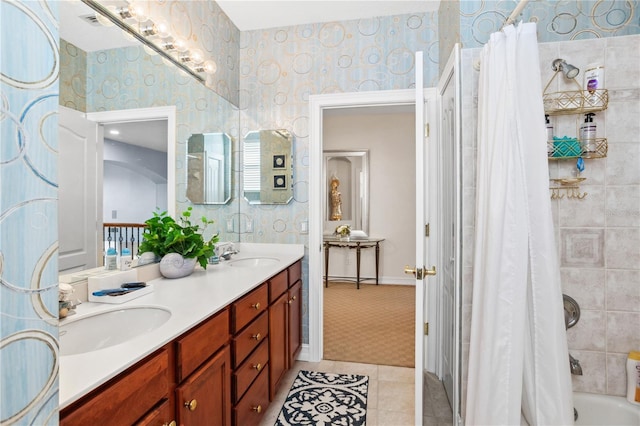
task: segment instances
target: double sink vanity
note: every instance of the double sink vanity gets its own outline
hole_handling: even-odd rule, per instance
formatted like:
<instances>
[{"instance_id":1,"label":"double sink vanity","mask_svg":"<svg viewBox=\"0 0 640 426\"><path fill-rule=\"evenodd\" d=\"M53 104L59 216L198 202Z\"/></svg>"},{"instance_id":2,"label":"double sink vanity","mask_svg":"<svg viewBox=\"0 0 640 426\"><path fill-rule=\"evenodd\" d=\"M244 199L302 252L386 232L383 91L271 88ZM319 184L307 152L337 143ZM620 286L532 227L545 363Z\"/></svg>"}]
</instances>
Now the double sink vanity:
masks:
<instances>
[{"instance_id":1,"label":"double sink vanity","mask_svg":"<svg viewBox=\"0 0 640 426\"><path fill-rule=\"evenodd\" d=\"M247 425L258 424L267 406L277 392L281 379L294 362L301 347L302 283L301 261L305 246L294 244L261 244L239 243L239 253L230 260L211 265L205 270L197 268L192 275L179 279L156 278L148 281L153 287L152 292L118 305L86 302L76 307L76 314L60 321L60 425L126 425Z\"/></svg>"}]
</instances>

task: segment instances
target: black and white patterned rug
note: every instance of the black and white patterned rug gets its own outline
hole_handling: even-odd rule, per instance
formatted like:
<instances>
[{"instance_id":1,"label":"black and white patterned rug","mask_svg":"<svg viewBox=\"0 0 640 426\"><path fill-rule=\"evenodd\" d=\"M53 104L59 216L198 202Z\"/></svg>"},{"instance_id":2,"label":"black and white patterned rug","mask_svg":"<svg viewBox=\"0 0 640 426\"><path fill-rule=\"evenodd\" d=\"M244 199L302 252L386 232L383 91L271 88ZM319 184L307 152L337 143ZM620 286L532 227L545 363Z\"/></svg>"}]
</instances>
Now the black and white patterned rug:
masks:
<instances>
[{"instance_id":1,"label":"black and white patterned rug","mask_svg":"<svg viewBox=\"0 0 640 426\"><path fill-rule=\"evenodd\" d=\"M366 415L368 384L368 376L314 372L301 370L294 381L274 426L304 425L323 426L335 425L358 426L366 425Z\"/></svg>"}]
</instances>

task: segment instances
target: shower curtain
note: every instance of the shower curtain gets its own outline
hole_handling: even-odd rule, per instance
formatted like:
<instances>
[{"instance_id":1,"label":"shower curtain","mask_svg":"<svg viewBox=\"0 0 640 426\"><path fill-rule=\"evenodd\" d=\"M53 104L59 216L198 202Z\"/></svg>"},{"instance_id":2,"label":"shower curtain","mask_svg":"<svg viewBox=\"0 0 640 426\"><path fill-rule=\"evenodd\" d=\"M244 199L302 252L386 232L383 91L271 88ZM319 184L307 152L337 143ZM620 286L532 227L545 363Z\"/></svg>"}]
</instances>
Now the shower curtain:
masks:
<instances>
[{"instance_id":1,"label":"shower curtain","mask_svg":"<svg viewBox=\"0 0 640 426\"><path fill-rule=\"evenodd\" d=\"M469 356L466 416L466 425L519 425L524 418L531 425L573 425L572 394L558 261L555 244L548 181L548 169L540 71L535 23L524 23L515 28L511 25L492 35L482 51L478 103L478 133L476 206L472 317Z\"/></svg>"}]
</instances>

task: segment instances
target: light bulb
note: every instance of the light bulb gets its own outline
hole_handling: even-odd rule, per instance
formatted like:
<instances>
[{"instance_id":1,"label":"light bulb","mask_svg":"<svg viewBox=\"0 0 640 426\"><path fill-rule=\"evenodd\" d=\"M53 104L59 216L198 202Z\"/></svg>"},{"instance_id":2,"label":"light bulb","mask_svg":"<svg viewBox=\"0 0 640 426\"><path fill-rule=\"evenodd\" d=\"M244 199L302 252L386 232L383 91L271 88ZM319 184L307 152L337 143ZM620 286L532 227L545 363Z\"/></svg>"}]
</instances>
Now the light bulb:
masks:
<instances>
[{"instance_id":1,"label":"light bulb","mask_svg":"<svg viewBox=\"0 0 640 426\"><path fill-rule=\"evenodd\" d=\"M184 39L180 38L175 38L174 42L173 44L175 49L180 52L184 52L187 51L188 47L186 42Z\"/></svg>"},{"instance_id":2,"label":"light bulb","mask_svg":"<svg viewBox=\"0 0 640 426\"><path fill-rule=\"evenodd\" d=\"M152 36L157 34L158 32L156 25L153 22L149 21L149 24L140 26L140 33L146 37Z\"/></svg>"},{"instance_id":3,"label":"light bulb","mask_svg":"<svg viewBox=\"0 0 640 426\"><path fill-rule=\"evenodd\" d=\"M212 74L216 73L217 69L217 64L212 60L208 60L204 62L204 72L208 74Z\"/></svg>"},{"instance_id":4,"label":"light bulb","mask_svg":"<svg viewBox=\"0 0 640 426\"><path fill-rule=\"evenodd\" d=\"M156 23L155 24L157 31L157 35L162 38L166 38L170 36L169 27L169 26L165 20L160 18L161 19L156 19Z\"/></svg>"},{"instance_id":5,"label":"light bulb","mask_svg":"<svg viewBox=\"0 0 640 426\"><path fill-rule=\"evenodd\" d=\"M139 22L143 22L147 20L147 13L145 5L141 2L136 1L129 4L128 8L133 18Z\"/></svg>"},{"instance_id":6,"label":"light bulb","mask_svg":"<svg viewBox=\"0 0 640 426\"><path fill-rule=\"evenodd\" d=\"M203 52L199 49L194 49L192 50L191 51L191 60L196 64L200 64L204 61L204 57Z\"/></svg>"}]
</instances>

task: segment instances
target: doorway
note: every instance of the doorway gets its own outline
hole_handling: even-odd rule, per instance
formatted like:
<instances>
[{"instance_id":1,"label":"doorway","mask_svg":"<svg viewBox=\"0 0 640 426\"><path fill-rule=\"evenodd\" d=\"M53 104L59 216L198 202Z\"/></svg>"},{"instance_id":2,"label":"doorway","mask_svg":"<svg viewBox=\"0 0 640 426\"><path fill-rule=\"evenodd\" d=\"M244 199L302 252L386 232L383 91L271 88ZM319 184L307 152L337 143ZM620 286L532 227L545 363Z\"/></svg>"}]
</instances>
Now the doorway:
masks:
<instances>
[{"instance_id":1,"label":"doorway","mask_svg":"<svg viewBox=\"0 0 640 426\"><path fill-rule=\"evenodd\" d=\"M414 368L415 345L415 280L403 272L404 265L415 258L415 105L386 105L328 109L323 114L322 139L323 153L331 152L331 158L343 161L323 161L324 189L328 192L331 184L339 177L338 190L342 198L341 219L331 218L329 197L323 196L324 224L323 234L330 237L338 225L349 223L352 228L352 242L360 241L362 245L359 266L356 248L333 243L331 248L325 251L325 267L328 271L329 281L324 287L323 322L323 359ZM361 232L379 243L371 243L356 232ZM354 220L357 211L361 211L363 216L360 220ZM345 163L354 167L346 170L339 168ZM357 275L362 281L357 285Z\"/></svg>"}]
</instances>

